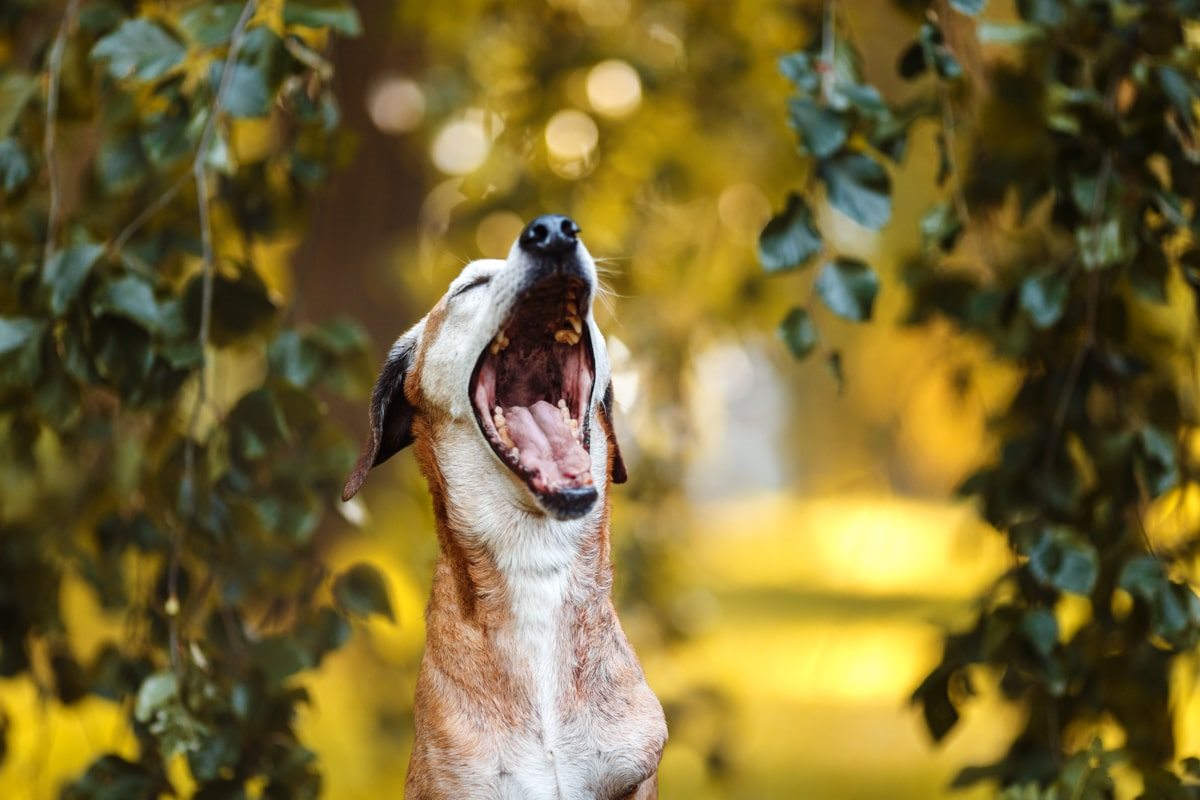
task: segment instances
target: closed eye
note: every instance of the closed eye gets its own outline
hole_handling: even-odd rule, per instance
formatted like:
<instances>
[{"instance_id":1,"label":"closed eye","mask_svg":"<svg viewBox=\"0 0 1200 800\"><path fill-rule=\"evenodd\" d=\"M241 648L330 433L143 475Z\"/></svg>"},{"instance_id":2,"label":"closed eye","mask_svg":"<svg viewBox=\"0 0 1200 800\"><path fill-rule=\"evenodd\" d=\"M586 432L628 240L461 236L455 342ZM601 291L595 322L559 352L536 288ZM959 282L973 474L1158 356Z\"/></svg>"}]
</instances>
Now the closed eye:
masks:
<instances>
[{"instance_id":1,"label":"closed eye","mask_svg":"<svg viewBox=\"0 0 1200 800\"><path fill-rule=\"evenodd\" d=\"M451 299L470 290L486 284L491 281L491 276L487 275L482 275L475 278L471 281L459 287L451 294L450 299Z\"/></svg>"}]
</instances>

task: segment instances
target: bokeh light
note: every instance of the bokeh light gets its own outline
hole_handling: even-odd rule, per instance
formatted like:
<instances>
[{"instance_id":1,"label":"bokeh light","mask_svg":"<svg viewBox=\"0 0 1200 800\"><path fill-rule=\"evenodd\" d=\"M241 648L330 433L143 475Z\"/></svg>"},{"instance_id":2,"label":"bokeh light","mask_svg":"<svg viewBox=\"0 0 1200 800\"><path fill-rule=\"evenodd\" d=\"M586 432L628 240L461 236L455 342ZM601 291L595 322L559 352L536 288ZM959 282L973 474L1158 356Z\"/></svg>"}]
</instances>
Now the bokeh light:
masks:
<instances>
[{"instance_id":1,"label":"bokeh light","mask_svg":"<svg viewBox=\"0 0 1200 800\"><path fill-rule=\"evenodd\" d=\"M641 82L636 70L626 62L615 59L603 61L589 71L586 86L589 103L596 112L609 117L618 118L628 116L640 105L642 94Z\"/></svg>"},{"instance_id":2,"label":"bokeh light","mask_svg":"<svg viewBox=\"0 0 1200 800\"><path fill-rule=\"evenodd\" d=\"M500 210L489 214L481 220L476 229L476 242L483 257L498 258L505 257L524 225L522 218L512 211Z\"/></svg>"},{"instance_id":3,"label":"bokeh light","mask_svg":"<svg viewBox=\"0 0 1200 800\"><path fill-rule=\"evenodd\" d=\"M580 177L586 173L592 165L592 158L599 141L599 130L594 120L586 113L573 109L567 109L558 112L551 117L545 128L545 139L550 159L551 168L560 176L571 179Z\"/></svg>"},{"instance_id":4,"label":"bokeh light","mask_svg":"<svg viewBox=\"0 0 1200 800\"><path fill-rule=\"evenodd\" d=\"M443 127L434 140L431 147L431 158L435 166L443 172L452 175L464 175L472 172L481 166L486 159L490 148L490 141L480 120L467 118L452 122Z\"/></svg>"},{"instance_id":5,"label":"bokeh light","mask_svg":"<svg viewBox=\"0 0 1200 800\"><path fill-rule=\"evenodd\" d=\"M396 135L412 131L420 125L424 118L426 107L425 94L416 82L399 75L388 75L376 81L368 91L366 102L368 113L374 125L381 131L388 134Z\"/></svg>"},{"instance_id":6,"label":"bokeh light","mask_svg":"<svg viewBox=\"0 0 1200 800\"><path fill-rule=\"evenodd\" d=\"M720 193L718 200L718 214L722 223L733 236L742 241L754 241L771 215L771 205L765 194L757 187L748 183L737 183L729 186Z\"/></svg>"}]
</instances>

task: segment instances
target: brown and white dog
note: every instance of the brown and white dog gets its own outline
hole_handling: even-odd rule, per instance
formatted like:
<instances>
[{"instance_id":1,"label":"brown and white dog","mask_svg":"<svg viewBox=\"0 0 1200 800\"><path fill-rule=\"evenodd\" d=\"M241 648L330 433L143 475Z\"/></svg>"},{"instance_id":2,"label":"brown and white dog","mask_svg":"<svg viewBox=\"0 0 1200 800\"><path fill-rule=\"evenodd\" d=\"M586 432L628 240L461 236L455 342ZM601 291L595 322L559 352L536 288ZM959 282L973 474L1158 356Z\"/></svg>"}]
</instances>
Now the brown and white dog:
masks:
<instances>
[{"instance_id":1,"label":"brown and white dog","mask_svg":"<svg viewBox=\"0 0 1200 800\"><path fill-rule=\"evenodd\" d=\"M409 800L507 798L514 800L643 800L657 797L657 769L667 735L663 713L619 624L612 602L608 486L626 479L613 428L610 368L604 340L590 312L597 287L596 267L570 218L547 215L531 221L504 260L480 260L467 265L437 305L393 345L373 391L368 439L342 494L346 501L357 492L371 469L411 443L432 495L440 549L427 616L427 643L416 688L414 749L406 783Z\"/></svg>"}]
</instances>

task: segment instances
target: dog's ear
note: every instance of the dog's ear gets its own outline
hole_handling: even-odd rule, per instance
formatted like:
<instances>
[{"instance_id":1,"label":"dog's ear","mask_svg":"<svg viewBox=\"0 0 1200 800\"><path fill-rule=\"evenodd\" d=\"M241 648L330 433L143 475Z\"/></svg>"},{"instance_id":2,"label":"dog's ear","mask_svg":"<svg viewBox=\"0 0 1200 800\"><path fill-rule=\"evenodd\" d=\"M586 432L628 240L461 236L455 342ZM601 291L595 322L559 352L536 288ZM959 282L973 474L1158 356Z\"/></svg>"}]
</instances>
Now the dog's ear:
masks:
<instances>
[{"instance_id":1,"label":"dog's ear","mask_svg":"<svg viewBox=\"0 0 1200 800\"><path fill-rule=\"evenodd\" d=\"M615 425L613 421L613 388L610 380L601 402L601 407L608 425L610 434L609 439L609 444L612 454L612 483L617 484L624 484L627 480L627 471L621 455L615 431Z\"/></svg>"},{"instance_id":2,"label":"dog's ear","mask_svg":"<svg viewBox=\"0 0 1200 800\"><path fill-rule=\"evenodd\" d=\"M343 488L342 499L347 502L359 491L370 470L412 443L412 426L415 410L404 394L405 382L414 360L418 338L413 332L398 339L388 354L373 390L369 415L369 430L358 460Z\"/></svg>"}]
</instances>

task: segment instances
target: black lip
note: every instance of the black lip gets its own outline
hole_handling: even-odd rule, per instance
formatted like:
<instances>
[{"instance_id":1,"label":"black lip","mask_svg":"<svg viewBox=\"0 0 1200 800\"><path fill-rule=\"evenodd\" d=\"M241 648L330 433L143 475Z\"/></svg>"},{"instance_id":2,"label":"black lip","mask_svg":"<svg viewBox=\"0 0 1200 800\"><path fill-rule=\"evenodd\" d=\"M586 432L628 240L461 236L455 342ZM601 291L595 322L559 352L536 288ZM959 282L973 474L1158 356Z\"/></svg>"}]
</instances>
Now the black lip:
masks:
<instances>
[{"instance_id":1,"label":"black lip","mask_svg":"<svg viewBox=\"0 0 1200 800\"><path fill-rule=\"evenodd\" d=\"M570 520L577 519L585 515L592 509L599 498L598 490L593 486L585 486L565 489L554 493L534 493L542 507L560 520Z\"/></svg>"}]
</instances>

